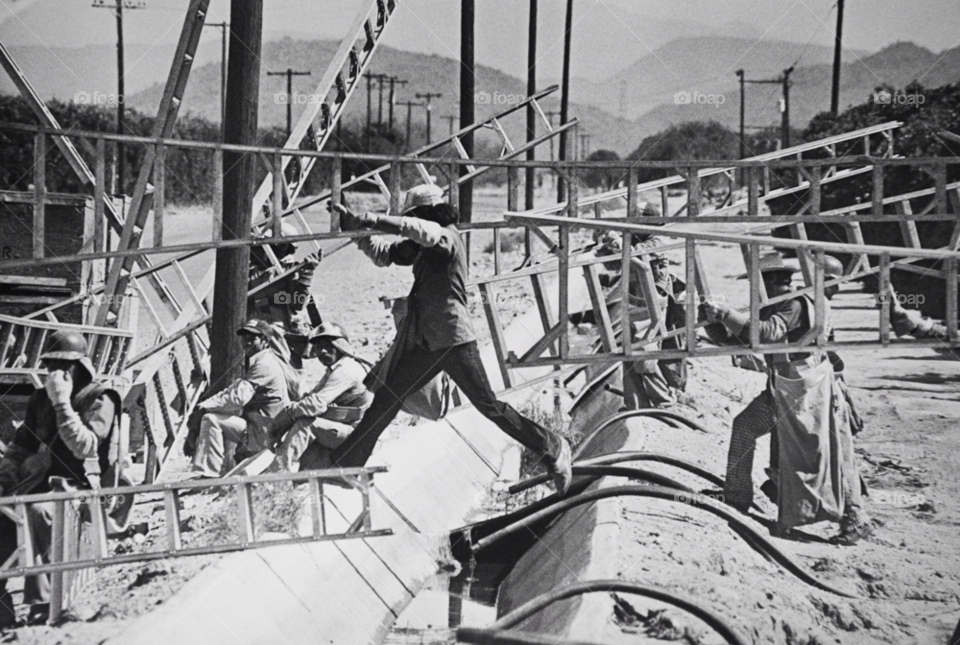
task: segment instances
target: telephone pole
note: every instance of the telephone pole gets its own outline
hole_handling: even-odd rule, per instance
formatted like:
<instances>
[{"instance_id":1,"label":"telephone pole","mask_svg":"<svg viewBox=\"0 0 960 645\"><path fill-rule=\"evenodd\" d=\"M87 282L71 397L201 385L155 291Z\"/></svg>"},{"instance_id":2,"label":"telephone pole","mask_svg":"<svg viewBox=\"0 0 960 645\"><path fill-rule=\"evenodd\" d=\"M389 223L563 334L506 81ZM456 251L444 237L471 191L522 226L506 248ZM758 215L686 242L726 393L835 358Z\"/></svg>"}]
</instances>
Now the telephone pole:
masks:
<instances>
[{"instance_id":1,"label":"telephone pole","mask_svg":"<svg viewBox=\"0 0 960 645\"><path fill-rule=\"evenodd\" d=\"M461 0L460 81L460 127L465 128L474 123L475 119L475 0ZM459 208L461 220L468 223L472 221L473 191L473 181L466 181L461 186L459 192ZM474 135L472 130L461 137L461 144L466 157L472 158L474 154ZM466 165L459 165L460 178L464 176L470 171Z\"/></svg>"},{"instance_id":2,"label":"telephone pole","mask_svg":"<svg viewBox=\"0 0 960 645\"><path fill-rule=\"evenodd\" d=\"M225 22L217 23L205 23L204 27L213 27L221 29L222 35L221 70L221 77L220 100L221 108L220 112L221 122L221 135L222 137L225 117L226 74L227 50L227 37L229 33L229 23Z\"/></svg>"},{"instance_id":3,"label":"telephone pole","mask_svg":"<svg viewBox=\"0 0 960 645\"><path fill-rule=\"evenodd\" d=\"M128 9L132 10L145 8L145 3L140 0L115 0L113 5L104 0L94 0L92 7L109 9L114 11L117 29L117 56L118 76L117 121L116 134L124 134L124 109L125 99L124 78L125 74L124 65L123 22L123 10ZM113 192L122 194L124 190L125 168L122 143L118 141L115 148L115 163L116 171L114 177L115 184Z\"/></svg>"},{"instance_id":4,"label":"telephone pole","mask_svg":"<svg viewBox=\"0 0 960 645\"><path fill-rule=\"evenodd\" d=\"M527 91L528 97L536 94L536 68L538 0L530 0L529 9L528 40L528 68ZM525 200L525 207L528 211L534 208L535 186L535 175L536 169L528 166L525 170L525 186L524 190ZM534 140L536 136L536 113L532 104L528 104L526 111L526 139L528 143ZM535 161L535 151L532 146L526 153L526 160Z\"/></svg>"},{"instance_id":5,"label":"telephone pole","mask_svg":"<svg viewBox=\"0 0 960 645\"><path fill-rule=\"evenodd\" d=\"M838 0L837 9L837 20L832 81L831 104L831 112L835 117L838 113L839 107L840 74L841 72L841 57L842 35L844 4L844 0Z\"/></svg>"},{"instance_id":6,"label":"telephone pole","mask_svg":"<svg viewBox=\"0 0 960 645\"><path fill-rule=\"evenodd\" d=\"M569 97L571 42L572 40L573 0L567 0L565 21L564 44L562 68L562 76L560 122L561 127L569 121ZM567 132L560 134L559 151L559 161L565 161L567 156ZM558 175L558 202L566 201L565 188L565 182L562 175Z\"/></svg>"},{"instance_id":7,"label":"telephone pole","mask_svg":"<svg viewBox=\"0 0 960 645\"><path fill-rule=\"evenodd\" d=\"M383 96L384 84L388 77L386 74L377 74L374 79L378 81L379 88L378 89L378 115L377 119L378 126L378 130L382 130L383 116Z\"/></svg>"},{"instance_id":8,"label":"telephone pole","mask_svg":"<svg viewBox=\"0 0 960 645\"><path fill-rule=\"evenodd\" d=\"M294 71L291 67L286 70L281 72L267 72L267 76L286 76L287 82L286 120L286 136L289 140L292 130L292 104L293 100L292 85L292 76L307 76L311 75L311 71Z\"/></svg>"},{"instance_id":9,"label":"telephone pole","mask_svg":"<svg viewBox=\"0 0 960 645\"><path fill-rule=\"evenodd\" d=\"M744 78L744 71L740 68L736 73L740 80L741 90L741 115L740 122L741 154L741 159L745 157L745 148L744 144L745 132L744 120L745 110L745 84L778 84L783 86L784 82L783 77L779 77L775 79L768 79L748 80ZM786 147L782 141L781 142L781 147ZM784 133L781 130L781 139Z\"/></svg>"},{"instance_id":10,"label":"telephone pole","mask_svg":"<svg viewBox=\"0 0 960 645\"><path fill-rule=\"evenodd\" d=\"M408 80L403 80L396 77L392 76L388 78L390 84L389 99L389 128L392 133L394 122L395 89L395 85L400 85L402 86L408 84Z\"/></svg>"},{"instance_id":11,"label":"telephone pole","mask_svg":"<svg viewBox=\"0 0 960 645\"><path fill-rule=\"evenodd\" d=\"M449 135L452 136L454 132L454 122L458 119L458 115L444 115L440 118L446 119L448 121L449 131Z\"/></svg>"},{"instance_id":12,"label":"telephone pole","mask_svg":"<svg viewBox=\"0 0 960 645\"><path fill-rule=\"evenodd\" d=\"M431 144L431 131L432 99L435 98L442 97L442 93L436 93L429 92L425 93L416 93L415 97L419 99L425 99L426 103L426 109L427 139L427 144Z\"/></svg>"},{"instance_id":13,"label":"telephone pole","mask_svg":"<svg viewBox=\"0 0 960 645\"><path fill-rule=\"evenodd\" d=\"M786 148L790 147L790 132L789 91L790 83L789 78L794 69L793 65L783 71L782 80L782 97L783 103L781 133L781 144L782 148Z\"/></svg>"},{"instance_id":14,"label":"telephone pole","mask_svg":"<svg viewBox=\"0 0 960 645\"><path fill-rule=\"evenodd\" d=\"M367 72L362 76L366 81L367 100L366 119L366 125L364 138L365 144L365 152L369 152L370 146L370 134L372 111L372 91L371 84L377 75Z\"/></svg>"},{"instance_id":15,"label":"telephone pole","mask_svg":"<svg viewBox=\"0 0 960 645\"><path fill-rule=\"evenodd\" d=\"M245 145L255 145L257 138L263 0L231 0L231 31L223 143ZM246 316L249 263L249 246L235 248L219 248L216 253L216 273L214 287L212 329L220 331L211 335L211 391L216 392L240 375L243 364L243 353L234 331L242 325ZM222 240L248 239L251 233L253 196L257 181L256 157L250 153L224 151L223 176Z\"/></svg>"},{"instance_id":16,"label":"telephone pole","mask_svg":"<svg viewBox=\"0 0 960 645\"><path fill-rule=\"evenodd\" d=\"M425 103L420 103L407 101L398 103L407 107L406 128L406 132L404 146L408 152L410 148L411 128L411 117L412 107L420 107L425 106Z\"/></svg>"}]
</instances>

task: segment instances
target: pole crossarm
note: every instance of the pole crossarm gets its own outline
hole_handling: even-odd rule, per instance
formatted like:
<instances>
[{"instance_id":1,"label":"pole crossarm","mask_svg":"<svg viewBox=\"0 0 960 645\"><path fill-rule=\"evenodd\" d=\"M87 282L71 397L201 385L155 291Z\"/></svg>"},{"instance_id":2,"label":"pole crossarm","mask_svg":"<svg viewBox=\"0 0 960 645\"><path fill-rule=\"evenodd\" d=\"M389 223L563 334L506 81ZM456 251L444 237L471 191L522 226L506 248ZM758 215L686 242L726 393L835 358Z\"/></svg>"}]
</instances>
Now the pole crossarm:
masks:
<instances>
[{"instance_id":1,"label":"pole crossarm","mask_svg":"<svg viewBox=\"0 0 960 645\"><path fill-rule=\"evenodd\" d=\"M388 471L385 466L316 470L299 473L282 473L132 486L119 488L89 489L0 497L0 513L21 524L27 521L33 505L40 503L53 504L55 517L72 513L74 530L88 535L68 540L62 521L52 537L53 548L49 563L44 564L14 556L0 568L0 579L43 573L57 574L95 567L168 558L231 552L272 546L391 535L393 530L372 528L370 495L374 490L374 475ZM138 553L116 554L107 548L111 524L108 510L112 504L123 504L130 495L162 494L165 539L158 550ZM261 539L255 532L257 512L253 494L254 486L284 483L306 483L313 529L309 534L279 539ZM181 538L181 496L185 494L233 488L240 521L228 523L235 532L233 541L219 536L216 543L186 547ZM22 531L18 533L18 555L31 552L30 536ZM66 544L84 544L92 548L70 551ZM335 487L337 504L326 489L332 482ZM359 504L349 499L353 493L359 493Z\"/></svg>"}]
</instances>

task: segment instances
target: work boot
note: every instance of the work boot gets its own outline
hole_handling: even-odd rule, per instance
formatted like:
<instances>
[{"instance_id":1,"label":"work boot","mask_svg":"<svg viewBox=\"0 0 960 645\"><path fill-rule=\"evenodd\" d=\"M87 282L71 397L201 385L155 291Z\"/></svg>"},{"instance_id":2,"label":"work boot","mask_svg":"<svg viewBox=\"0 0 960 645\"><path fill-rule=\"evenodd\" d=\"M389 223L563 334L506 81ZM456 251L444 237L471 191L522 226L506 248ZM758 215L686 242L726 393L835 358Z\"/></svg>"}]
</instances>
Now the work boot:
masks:
<instances>
[{"instance_id":1,"label":"work boot","mask_svg":"<svg viewBox=\"0 0 960 645\"><path fill-rule=\"evenodd\" d=\"M559 456L554 460L546 460L547 471L551 474L558 496L564 496L572 483L572 463L571 449L568 441L564 438L560 438L561 448Z\"/></svg>"}]
</instances>

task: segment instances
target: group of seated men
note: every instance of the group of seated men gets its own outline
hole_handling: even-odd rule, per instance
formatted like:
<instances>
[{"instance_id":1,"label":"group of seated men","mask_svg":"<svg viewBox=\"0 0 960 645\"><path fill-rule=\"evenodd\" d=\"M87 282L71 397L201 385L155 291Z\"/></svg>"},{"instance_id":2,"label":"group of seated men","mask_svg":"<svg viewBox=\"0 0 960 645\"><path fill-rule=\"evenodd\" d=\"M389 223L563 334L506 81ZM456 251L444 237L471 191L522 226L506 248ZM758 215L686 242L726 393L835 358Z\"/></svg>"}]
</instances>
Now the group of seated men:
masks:
<instances>
[{"instance_id":1,"label":"group of seated men","mask_svg":"<svg viewBox=\"0 0 960 645\"><path fill-rule=\"evenodd\" d=\"M300 364L289 348L280 324L251 319L237 331L244 349L245 365L241 377L219 392L199 403L188 421L189 432L184 445L185 452L192 460L191 475L198 478L217 478L232 470L236 455L244 456L267 450L275 451L277 468L288 471L323 468L330 465L329 452L340 445L352 431L372 402L373 395L364 384L369 364L356 354L345 331L335 323L325 322L311 332L305 358L316 357L327 370L314 388L305 389L295 364Z\"/></svg>"}]
</instances>

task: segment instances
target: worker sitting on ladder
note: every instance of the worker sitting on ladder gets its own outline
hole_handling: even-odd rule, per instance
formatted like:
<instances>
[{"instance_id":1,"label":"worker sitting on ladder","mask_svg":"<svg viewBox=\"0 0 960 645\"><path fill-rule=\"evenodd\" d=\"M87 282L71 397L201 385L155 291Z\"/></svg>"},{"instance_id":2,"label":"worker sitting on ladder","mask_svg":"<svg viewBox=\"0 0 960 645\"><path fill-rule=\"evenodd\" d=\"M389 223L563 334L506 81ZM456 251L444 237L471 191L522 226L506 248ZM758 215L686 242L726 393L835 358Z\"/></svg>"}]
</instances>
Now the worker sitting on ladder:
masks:
<instances>
[{"instance_id":1,"label":"worker sitting on ladder","mask_svg":"<svg viewBox=\"0 0 960 645\"><path fill-rule=\"evenodd\" d=\"M446 372L476 409L512 438L530 449L552 475L559 494L565 493L572 480L569 442L517 412L512 406L497 399L491 387L479 355L476 338L467 308L466 278L467 274L466 248L456 226L460 215L454 207L443 202L443 191L435 184L422 184L407 191L402 216L354 215L343 205L331 202L331 208L341 214L343 230L361 226L399 235L406 239L392 242L375 237L357 238L361 250L379 266L397 265L412 266L414 275L405 322L394 343L398 351L381 387L376 390L373 402L356 429L332 455L334 465L345 467L363 466L373 451L378 438L401 409L405 398L422 387L442 371Z\"/></svg>"},{"instance_id":2,"label":"worker sitting on ladder","mask_svg":"<svg viewBox=\"0 0 960 645\"><path fill-rule=\"evenodd\" d=\"M87 341L76 331L58 330L53 333L40 360L48 372L44 385L33 393L27 404L24 420L0 462L0 496L43 493L56 489L100 487L101 474L112 487L109 472L116 472L119 453L119 421L121 398L117 392L94 380L95 370L87 355ZM44 562L49 562L54 510L54 502L40 502L26 505L35 552ZM40 618L48 608L50 587L46 574L27 577L24 586L24 603L33 605L29 619ZM4 562L18 550L18 526L4 513L0 518L0 562ZM12 601L4 580L0 580L0 628L10 627L17 623ZM37 562L23 562L21 549L20 566L32 566Z\"/></svg>"},{"instance_id":3,"label":"worker sitting on ladder","mask_svg":"<svg viewBox=\"0 0 960 645\"><path fill-rule=\"evenodd\" d=\"M368 363L356 354L345 331L337 323L325 322L310 334L310 342L317 358L328 369L317 385L303 397L290 403L273 420L264 420L273 441L281 443L277 451L278 467L290 472L298 462L300 471L330 467L329 452L341 445L360 420L374 397L364 384Z\"/></svg>"},{"instance_id":4,"label":"worker sitting on ladder","mask_svg":"<svg viewBox=\"0 0 960 645\"><path fill-rule=\"evenodd\" d=\"M270 446L269 437L261 424L249 421L254 418L275 416L289 403L289 383L282 359L271 346L270 339L277 334L268 322L252 319L237 331L243 345L245 364L242 377L197 405L187 422L189 433L184 445L184 453L192 459L191 476L199 478L216 478L232 469L232 447L238 444L243 446L252 454Z\"/></svg>"}]
</instances>

